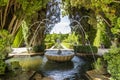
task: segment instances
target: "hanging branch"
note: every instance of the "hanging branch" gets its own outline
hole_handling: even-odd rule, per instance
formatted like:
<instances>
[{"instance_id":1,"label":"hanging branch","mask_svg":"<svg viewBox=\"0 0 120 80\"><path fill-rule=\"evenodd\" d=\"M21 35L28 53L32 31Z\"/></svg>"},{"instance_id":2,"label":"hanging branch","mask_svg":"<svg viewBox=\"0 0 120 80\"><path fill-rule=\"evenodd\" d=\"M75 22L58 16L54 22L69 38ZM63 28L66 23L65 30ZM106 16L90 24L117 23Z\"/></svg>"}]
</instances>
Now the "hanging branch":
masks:
<instances>
[{"instance_id":1,"label":"hanging branch","mask_svg":"<svg viewBox=\"0 0 120 80\"><path fill-rule=\"evenodd\" d=\"M23 16L18 22L18 25L17 23L16 28L14 32L13 31L14 35L18 30L19 29L22 22L24 18Z\"/></svg>"},{"instance_id":2,"label":"hanging branch","mask_svg":"<svg viewBox=\"0 0 120 80\"><path fill-rule=\"evenodd\" d=\"M110 23L109 25L109 22L102 16L100 16L110 28L111 27L112 27Z\"/></svg>"},{"instance_id":3,"label":"hanging branch","mask_svg":"<svg viewBox=\"0 0 120 80\"><path fill-rule=\"evenodd\" d=\"M16 35L15 34L18 30L19 29L23 19L17 20L19 19L17 19L12 31L12 35Z\"/></svg>"},{"instance_id":4,"label":"hanging branch","mask_svg":"<svg viewBox=\"0 0 120 80\"><path fill-rule=\"evenodd\" d=\"M120 3L120 1L111 1L115 3Z\"/></svg>"},{"instance_id":5,"label":"hanging branch","mask_svg":"<svg viewBox=\"0 0 120 80\"><path fill-rule=\"evenodd\" d=\"M6 21L7 13L9 5L10 0L8 0L7 5L5 9L3 20L2 27L3 29Z\"/></svg>"},{"instance_id":6,"label":"hanging branch","mask_svg":"<svg viewBox=\"0 0 120 80\"><path fill-rule=\"evenodd\" d=\"M19 20L17 19L15 23L14 27L12 31L12 34L13 36L15 31Z\"/></svg>"},{"instance_id":7,"label":"hanging branch","mask_svg":"<svg viewBox=\"0 0 120 80\"><path fill-rule=\"evenodd\" d=\"M0 24L2 27L2 8L0 11L0 18L1 16L0 22L1 20Z\"/></svg>"},{"instance_id":8,"label":"hanging branch","mask_svg":"<svg viewBox=\"0 0 120 80\"><path fill-rule=\"evenodd\" d=\"M12 30L13 25L16 19L16 15L14 14L12 18L8 28L9 32L13 31Z\"/></svg>"}]
</instances>

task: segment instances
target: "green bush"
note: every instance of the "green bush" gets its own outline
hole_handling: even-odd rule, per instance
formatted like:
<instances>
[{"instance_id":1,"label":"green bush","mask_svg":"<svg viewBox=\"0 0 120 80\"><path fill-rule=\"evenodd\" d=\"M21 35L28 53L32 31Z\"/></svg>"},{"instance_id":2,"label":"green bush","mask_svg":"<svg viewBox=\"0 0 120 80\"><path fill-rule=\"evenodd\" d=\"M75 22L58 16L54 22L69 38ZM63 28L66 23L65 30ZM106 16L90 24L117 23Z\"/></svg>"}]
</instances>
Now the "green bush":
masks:
<instances>
[{"instance_id":1,"label":"green bush","mask_svg":"<svg viewBox=\"0 0 120 80\"><path fill-rule=\"evenodd\" d=\"M77 45L79 46L74 46L74 51L78 52L79 53L93 53L91 52L96 53L98 52L98 48L94 46L90 46L86 45L87 46Z\"/></svg>"},{"instance_id":2,"label":"green bush","mask_svg":"<svg viewBox=\"0 0 120 80\"><path fill-rule=\"evenodd\" d=\"M97 23L97 31L96 36L94 40L94 46L101 47L101 45L104 45L105 48L109 48L111 46L111 42L106 32L106 26L104 22L101 22Z\"/></svg>"},{"instance_id":3,"label":"green bush","mask_svg":"<svg viewBox=\"0 0 120 80\"><path fill-rule=\"evenodd\" d=\"M120 80L120 48L111 48L113 49L109 50L110 51L103 56L105 60L106 60L108 65L107 68L108 72L110 73L113 80Z\"/></svg>"},{"instance_id":4,"label":"green bush","mask_svg":"<svg viewBox=\"0 0 120 80\"><path fill-rule=\"evenodd\" d=\"M44 52L44 51L46 48L47 47L43 44L39 45L37 45L33 46L33 51L36 52Z\"/></svg>"},{"instance_id":5,"label":"green bush","mask_svg":"<svg viewBox=\"0 0 120 80\"><path fill-rule=\"evenodd\" d=\"M106 65L107 67L106 60L105 62L103 57L99 57L101 58L97 58L97 61L93 63L94 69L100 73L101 74L107 74L108 73L107 70Z\"/></svg>"},{"instance_id":6,"label":"green bush","mask_svg":"<svg viewBox=\"0 0 120 80\"><path fill-rule=\"evenodd\" d=\"M96 70L100 70L101 69L103 64L101 63L103 62L101 58L98 58L96 62L94 63L94 67Z\"/></svg>"},{"instance_id":7,"label":"green bush","mask_svg":"<svg viewBox=\"0 0 120 80\"><path fill-rule=\"evenodd\" d=\"M73 44L69 43L62 42L63 45L68 48L71 49L73 48Z\"/></svg>"},{"instance_id":8,"label":"green bush","mask_svg":"<svg viewBox=\"0 0 120 80\"><path fill-rule=\"evenodd\" d=\"M47 49L51 48L54 44L55 43L45 43L46 47L46 49Z\"/></svg>"},{"instance_id":9,"label":"green bush","mask_svg":"<svg viewBox=\"0 0 120 80\"><path fill-rule=\"evenodd\" d=\"M9 34L8 31L4 30L0 30L0 74L5 74L6 66L5 60L8 56L8 52L9 54L12 50L11 47L12 39L12 35Z\"/></svg>"},{"instance_id":10,"label":"green bush","mask_svg":"<svg viewBox=\"0 0 120 80\"><path fill-rule=\"evenodd\" d=\"M5 62L4 61L0 59L0 75L5 74L6 66Z\"/></svg>"}]
</instances>

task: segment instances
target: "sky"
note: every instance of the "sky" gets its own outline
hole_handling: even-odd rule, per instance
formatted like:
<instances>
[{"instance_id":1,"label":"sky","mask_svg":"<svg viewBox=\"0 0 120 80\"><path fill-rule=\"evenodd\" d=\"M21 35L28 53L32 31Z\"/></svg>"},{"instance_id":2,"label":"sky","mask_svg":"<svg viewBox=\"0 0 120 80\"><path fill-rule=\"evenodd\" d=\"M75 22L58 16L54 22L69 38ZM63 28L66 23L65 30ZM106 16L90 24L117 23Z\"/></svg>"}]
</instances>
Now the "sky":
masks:
<instances>
[{"instance_id":1,"label":"sky","mask_svg":"<svg viewBox=\"0 0 120 80\"><path fill-rule=\"evenodd\" d=\"M62 15L61 16L60 15L61 21L54 26L50 33L53 34L51 33L55 33L60 34L58 33L66 34L71 32L71 30L70 25L69 27L70 22L68 18L68 16L66 16L62 17Z\"/></svg>"}]
</instances>

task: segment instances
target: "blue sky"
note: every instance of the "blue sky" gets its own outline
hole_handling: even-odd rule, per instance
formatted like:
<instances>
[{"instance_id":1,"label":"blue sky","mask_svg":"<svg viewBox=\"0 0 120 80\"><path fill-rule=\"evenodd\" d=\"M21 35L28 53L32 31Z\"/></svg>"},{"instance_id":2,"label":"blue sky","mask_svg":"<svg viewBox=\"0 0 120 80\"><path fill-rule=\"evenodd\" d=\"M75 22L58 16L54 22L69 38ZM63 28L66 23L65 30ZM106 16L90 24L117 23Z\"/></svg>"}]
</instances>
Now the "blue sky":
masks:
<instances>
[{"instance_id":1,"label":"blue sky","mask_svg":"<svg viewBox=\"0 0 120 80\"><path fill-rule=\"evenodd\" d=\"M51 33L55 33L60 34L58 33L66 34L71 32L70 25L69 27L70 22L68 18L68 16L64 16L63 18L61 14L60 18L61 17L61 21L55 25L50 33L53 34Z\"/></svg>"}]
</instances>

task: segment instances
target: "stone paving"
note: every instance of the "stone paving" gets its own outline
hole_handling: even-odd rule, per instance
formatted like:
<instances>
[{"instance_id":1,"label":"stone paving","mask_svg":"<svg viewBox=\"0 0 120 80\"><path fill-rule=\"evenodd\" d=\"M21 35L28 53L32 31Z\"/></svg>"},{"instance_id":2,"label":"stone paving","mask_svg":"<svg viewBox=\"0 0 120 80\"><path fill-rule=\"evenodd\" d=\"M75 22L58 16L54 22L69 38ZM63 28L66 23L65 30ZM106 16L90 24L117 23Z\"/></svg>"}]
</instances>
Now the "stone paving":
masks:
<instances>
[{"instance_id":1,"label":"stone paving","mask_svg":"<svg viewBox=\"0 0 120 80\"><path fill-rule=\"evenodd\" d=\"M98 52L97 54L101 56L102 55L109 51L109 49L100 49L99 47Z\"/></svg>"}]
</instances>

